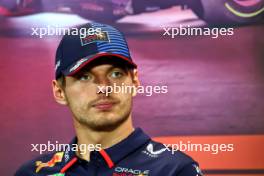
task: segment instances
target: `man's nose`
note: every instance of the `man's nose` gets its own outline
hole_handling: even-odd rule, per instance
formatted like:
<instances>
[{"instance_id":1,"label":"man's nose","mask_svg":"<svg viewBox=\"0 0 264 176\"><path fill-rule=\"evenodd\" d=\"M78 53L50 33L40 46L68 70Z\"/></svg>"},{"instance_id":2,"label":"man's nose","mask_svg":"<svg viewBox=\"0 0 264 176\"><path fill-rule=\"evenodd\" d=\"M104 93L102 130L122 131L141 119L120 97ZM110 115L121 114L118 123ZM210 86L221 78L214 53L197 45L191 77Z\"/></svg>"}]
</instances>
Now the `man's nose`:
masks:
<instances>
[{"instance_id":1,"label":"man's nose","mask_svg":"<svg viewBox=\"0 0 264 176\"><path fill-rule=\"evenodd\" d=\"M99 76L101 77L97 77L96 82L98 85L103 86L110 86L111 85L111 81L106 77L104 76Z\"/></svg>"},{"instance_id":2,"label":"man's nose","mask_svg":"<svg viewBox=\"0 0 264 176\"><path fill-rule=\"evenodd\" d=\"M111 81L105 77L100 77L99 79L98 77L96 81L97 85L97 93L100 94L106 94L104 95L109 96L112 92Z\"/></svg>"}]
</instances>

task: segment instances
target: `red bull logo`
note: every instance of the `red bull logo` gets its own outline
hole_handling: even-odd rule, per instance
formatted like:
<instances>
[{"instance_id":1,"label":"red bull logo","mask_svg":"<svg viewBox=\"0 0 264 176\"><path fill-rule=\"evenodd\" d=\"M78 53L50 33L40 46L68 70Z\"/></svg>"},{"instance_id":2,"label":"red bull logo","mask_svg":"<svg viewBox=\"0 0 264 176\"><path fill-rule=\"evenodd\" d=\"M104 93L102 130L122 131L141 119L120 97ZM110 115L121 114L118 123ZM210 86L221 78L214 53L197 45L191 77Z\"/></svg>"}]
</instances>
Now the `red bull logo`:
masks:
<instances>
[{"instance_id":1,"label":"red bull logo","mask_svg":"<svg viewBox=\"0 0 264 176\"><path fill-rule=\"evenodd\" d=\"M41 161L36 161L36 167L37 167L36 169L36 173L38 173L42 168L47 167L51 167L55 166L55 164L62 161L63 156L64 152L59 152L57 153L53 156L51 160L45 163L44 163Z\"/></svg>"}]
</instances>

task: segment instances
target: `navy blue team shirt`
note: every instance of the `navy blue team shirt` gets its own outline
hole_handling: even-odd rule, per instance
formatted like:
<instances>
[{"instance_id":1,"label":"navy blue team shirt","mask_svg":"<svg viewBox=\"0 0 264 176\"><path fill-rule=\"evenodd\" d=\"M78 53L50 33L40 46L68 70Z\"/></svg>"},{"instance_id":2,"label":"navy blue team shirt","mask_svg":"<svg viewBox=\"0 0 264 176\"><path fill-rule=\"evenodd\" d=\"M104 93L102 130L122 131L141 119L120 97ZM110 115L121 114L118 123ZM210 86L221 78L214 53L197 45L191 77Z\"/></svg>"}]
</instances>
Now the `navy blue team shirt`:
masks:
<instances>
[{"instance_id":1,"label":"navy blue team shirt","mask_svg":"<svg viewBox=\"0 0 264 176\"><path fill-rule=\"evenodd\" d=\"M78 157L73 150L69 150L42 155L37 158L30 161L21 166L19 170L18 169L14 176L202 176L202 175L197 162L187 155L180 151L175 152L173 154L165 148L163 144L154 141L139 128L137 128L125 139L112 147L98 151L91 151L90 156L90 160L89 162ZM77 144L77 138L76 137L71 144Z\"/></svg>"}]
</instances>

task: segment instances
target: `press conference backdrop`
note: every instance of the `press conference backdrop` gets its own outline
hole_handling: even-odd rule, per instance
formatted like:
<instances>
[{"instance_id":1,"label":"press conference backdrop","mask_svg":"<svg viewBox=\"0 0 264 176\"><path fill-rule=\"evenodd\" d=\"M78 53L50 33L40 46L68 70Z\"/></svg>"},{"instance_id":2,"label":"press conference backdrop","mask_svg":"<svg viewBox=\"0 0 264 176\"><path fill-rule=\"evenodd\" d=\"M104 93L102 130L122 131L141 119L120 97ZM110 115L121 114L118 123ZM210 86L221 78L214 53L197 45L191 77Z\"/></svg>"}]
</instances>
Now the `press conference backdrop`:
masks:
<instances>
[{"instance_id":1,"label":"press conference backdrop","mask_svg":"<svg viewBox=\"0 0 264 176\"><path fill-rule=\"evenodd\" d=\"M167 86L168 92L164 94L140 94L135 98L133 108L133 120L135 125L140 127L157 140L169 144L187 143L215 146L206 151L185 151L199 162L202 169L206 175L238 175L257 176L264 175L264 117L264 41L262 16L263 2L259 1L246 5L240 2L246 9L253 8L252 12L237 11L232 11L234 0L222 7L230 16L215 16L215 18L202 16L198 8L200 4L174 4L173 0L164 4L153 1L154 5L133 1L135 4L129 6L126 1L110 1L114 3L103 7L100 13L92 10L101 7L100 3L89 10L83 8L84 4L80 3L77 9L82 10L77 13L76 8L67 7L69 1L59 4L56 10L52 9L50 2L32 1L22 1L18 4L11 1L0 1L0 86L1 104L0 109L1 151L1 175L12 175L22 163L39 155L38 151L33 153L31 144L45 144L49 141L63 143L68 143L74 135L70 111L67 108L56 104L52 96L51 81L54 77L54 58L56 49L61 37L57 35L46 35L41 37L33 34L33 28L62 27L70 27L88 22L92 20L102 21L114 25L122 31L127 38L132 56L139 67L139 76L143 86ZM190 27L207 28L210 32L214 28L232 28L232 35L220 35L216 37L209 35L176 35L172 37L172 28L178 29L181 27L192 28ZM234 147L232 151L223 151L217 150L221 144L230 144ZM209 13L212 9L208 0L203 12ZM122 3L135 11L124 10ZM111 7L111 16L107 7ZM247 18L245 14L254 15Z\"/></svg>"}]
</instances>

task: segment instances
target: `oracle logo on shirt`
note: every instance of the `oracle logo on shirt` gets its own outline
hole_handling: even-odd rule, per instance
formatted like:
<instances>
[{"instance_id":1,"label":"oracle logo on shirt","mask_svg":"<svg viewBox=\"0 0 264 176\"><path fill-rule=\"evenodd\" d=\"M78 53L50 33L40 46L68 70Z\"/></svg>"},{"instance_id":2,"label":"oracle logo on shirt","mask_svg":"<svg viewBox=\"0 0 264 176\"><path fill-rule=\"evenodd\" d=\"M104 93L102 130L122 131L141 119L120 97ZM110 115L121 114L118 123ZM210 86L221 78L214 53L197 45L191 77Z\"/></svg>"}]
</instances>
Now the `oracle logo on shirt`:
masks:
<instances>
[{"instance_id":1,"label":"oracle logo on shirt","mask_svg":"<svg viewBox=\"0 0 264 176\"><path fill-rule=\"evenodd\" d=\"M121 167L117 167L116 166L115 171L112 176L148 176L149 174L149 170L144 170L144 171L137 169L125 168Z\"/></svg>"}]
</instances>

